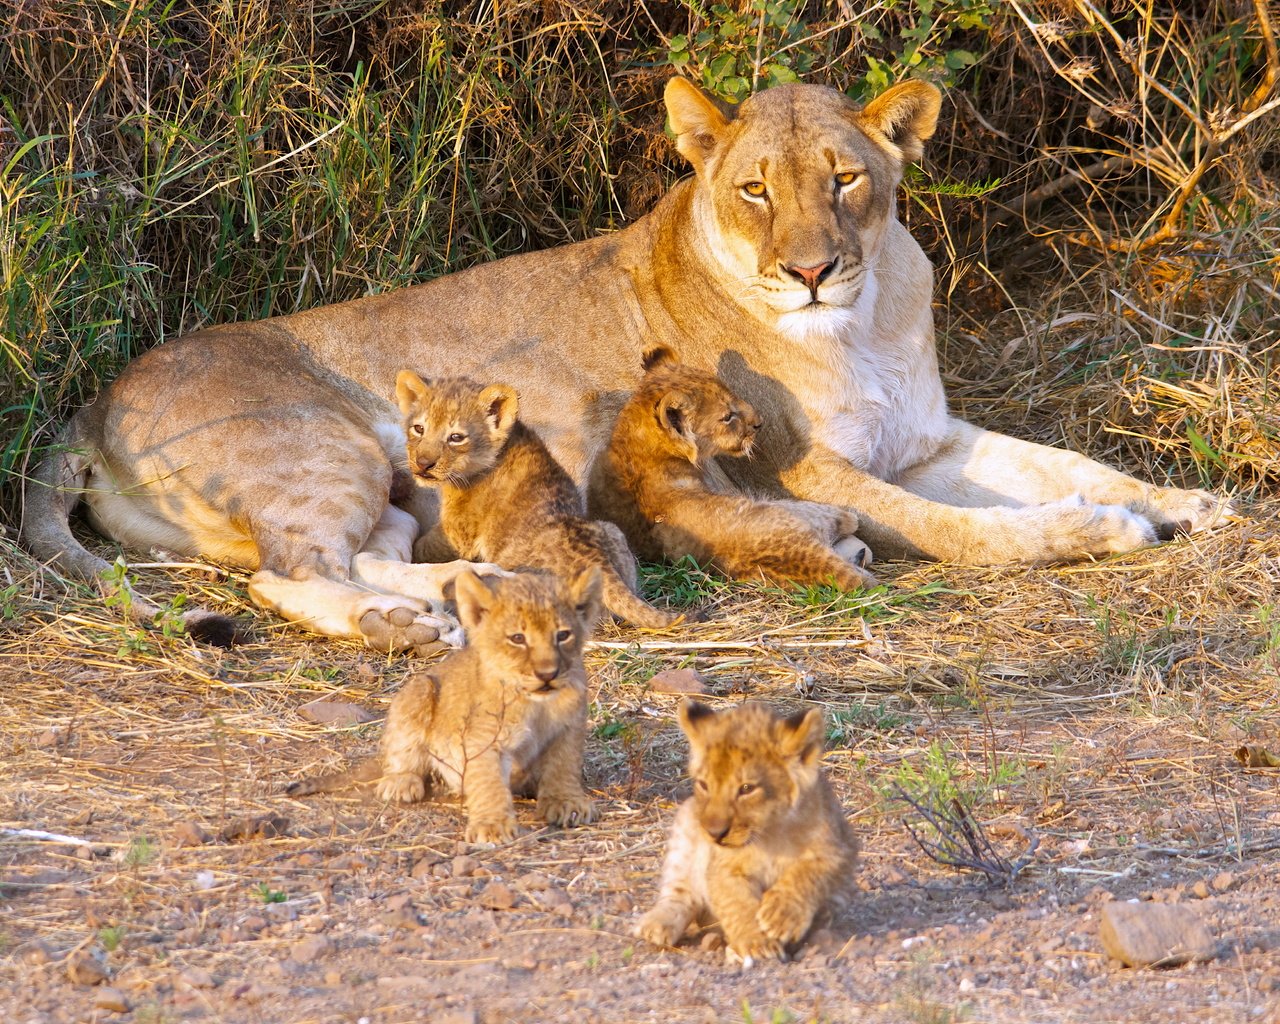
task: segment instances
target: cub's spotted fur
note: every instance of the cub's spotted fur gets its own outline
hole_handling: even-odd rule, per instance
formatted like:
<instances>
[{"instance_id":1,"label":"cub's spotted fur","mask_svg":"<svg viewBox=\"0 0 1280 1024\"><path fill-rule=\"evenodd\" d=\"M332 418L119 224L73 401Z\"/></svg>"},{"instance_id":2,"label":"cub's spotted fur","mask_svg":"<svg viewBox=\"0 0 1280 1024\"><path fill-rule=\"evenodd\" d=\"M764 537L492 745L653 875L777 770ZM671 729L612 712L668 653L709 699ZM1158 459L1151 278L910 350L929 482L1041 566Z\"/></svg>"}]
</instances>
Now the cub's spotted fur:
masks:
<instances>
[{"instance_id":1,"label":"cub's spotted fur","mask_svg":"<svg viewBox=\"0 0 1280 1024\"><path fill-rule=\"evenodd\" d=\"M581 493L534 432L518 420L518 399L514 388L500 384L483 387L464 377L425 381L407 369L397 376L396 396L405 420L409 467L419 485L438 487L441 497L440 523L416 543L415 558L431 562L474 557L515 570L546 570L568 575L593 565L601 570L604 607L622 619L642 627L661 628L674 624L680 616L654 608L635 594L637 565L620 530L611 523L587 521Z\"/></svg>"},{"instance_id":2,"label":"cub's spotted fur","mask_svg":"<svg viewBox=\"0 0 1280 1024\"><path fill-rule=\"evenodd\" d=\"M542 573L486 580L465 572L456 578L456 600L469 645L409 680L391 704L381 743L381 755L351 771L293 783L285 792L297 796L330 791L361 782L377 782L378 797L408 803L425 798L428 781L439 781L450 792L461 794L467 815L466 840L473 842L505 842L518 833L511 791L536 795L539 814L549 823L567 826L593 821L596 811L581 785L587 714L586 678L581 649L599 612L600 576L592 567L567 584Z\"/></svg>"},{"instance_id":3,"label":"cub's spotted fur","mask_svg":"<svg viewBox=\"0 0 1280 1024\"><path fill-rule=\"evenodd\" d=\"M589 490L589 515L618 524L638 556L651 560L691 557L733 578L804 584L834 583L846 590L876 583L860 566L870 554L854 535L859 521L851 510L809 502L752 499L736 490L716 465L716 456L749 456L762 421L752 407L732 394L714 375L680 364L669 349L658 346L644 357L645 376L618 416L607 452L596 462Z\"/></svg>"},{"instance_id":4,"label":"cub's spotted fur","mask_svg":"<svg viewBox=\"0 0 1280 1024\"><path fill-rule=\"evenodd\" d=\"M804 938L819 913L835 909L846 898L859 845L821 768L825 726L821 712L814 708L785 718L763 704L747 703L719 714L697 702L686 702L680 710L680 723L689 740L694 794L680 806L670 835L658 902L639 922L635 934L657 945L675 945L691 922L720 923L731 955L740 958L780 957Z\"/></svg>"}]
</instances>

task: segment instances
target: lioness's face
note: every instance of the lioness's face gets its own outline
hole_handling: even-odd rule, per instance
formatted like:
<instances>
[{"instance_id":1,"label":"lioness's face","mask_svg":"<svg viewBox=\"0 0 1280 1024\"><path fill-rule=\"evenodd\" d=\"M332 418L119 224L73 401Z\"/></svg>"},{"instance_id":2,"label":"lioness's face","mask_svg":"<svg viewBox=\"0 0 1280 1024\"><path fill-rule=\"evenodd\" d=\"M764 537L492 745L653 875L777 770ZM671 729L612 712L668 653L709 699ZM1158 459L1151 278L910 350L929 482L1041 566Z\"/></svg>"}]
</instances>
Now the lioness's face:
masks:
<instances>
[{"instance_id":1,"label":"lioness's face","mask_svg":"<svg viewBox=\"0 0 1280 1024\"><path fill-rule=\"evenodd\" d=\"M585 687L581 666L582 648L598 616L601 586L599 569L589 569L567 582L549 574L522 573L510 578L480 578L469 572L457 576L456 593L460 620L467 633L469 646L481 651L487 671L522 690L533 699L545 699L567 686Z\"/></svg>"},{"instance_id":2,"label":"lioness's face","mask_svg":"<svg viewBox=\"0 0 1280 1024\"><path fill-rule=\"evenodd\" d=\"M682 79L669 82L665 100L680 151L693 163L701 184L700 215L709 250L740 288L737 298L754 302L786 329L820 325L858 312L860 300L874 302L875 287L868 275L888 224L895 215L895 192L906 162L916 158L935 126L939 102L938 90L921 82L907 82L890 90L862 110L836 90L810 85L787 85L760 92L727 113Z\"/></svg>"},{"instance_id":3,"label":"lioness's face","mask_svg":"<svg viewBox=\"0 0 1280 1024\"><path fill-rule=\"evenodd\" d=\"M694 804L698 821L711 840L724 847L742 847L769 835L783 824L803 792L815 783L822 750L823 724L821 713L815 710L784 718L762 704L747 703L720 713L696 702L685 702L680 711L680 724L690 742L689 770L694 783Z\"/></svg>"},{"instance_id":4,"label":"lioness's face","mask_svg":"<svg viewBox=\"0 0 1280 1024\"><path fill-rule=\"evenodd\" d=\"M481 386L464 377L425 381L407 369L397 376L397 399L404 416L408 465L416 483L427 487L447 482L460 487L466 487L493 467L516 419L518 404L515 390L504 385Z\"/></svg>"}]
</instances>

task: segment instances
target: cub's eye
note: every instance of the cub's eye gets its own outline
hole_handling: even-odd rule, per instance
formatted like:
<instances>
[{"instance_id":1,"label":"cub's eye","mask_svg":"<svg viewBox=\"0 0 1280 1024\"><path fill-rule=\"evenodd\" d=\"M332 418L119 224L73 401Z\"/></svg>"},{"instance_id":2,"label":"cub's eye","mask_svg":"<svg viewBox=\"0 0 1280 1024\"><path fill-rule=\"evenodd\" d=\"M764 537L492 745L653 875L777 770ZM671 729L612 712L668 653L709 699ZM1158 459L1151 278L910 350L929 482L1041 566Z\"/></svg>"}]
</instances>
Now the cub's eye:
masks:
<instances>
[{"instance_id":1,"label":"cub's eye","mask_svg":"<svg viewBox=\"0 0 1280 1024\"><path fill-rule=\"evenodd\" d=\"M414 423L411 427L411 433L415 436L422 436L424 433L424 428L422 424Z\"/></svg>"},{"instance_id":2,"label":"cub's eye","mask_svg":"<svg viewBox=\"0 0 1280 1024\"><path fill-rule=\"evenodd\" d=\"M460 444L466 440L466 435L458 432L449 434L447 440L449 444L456 445Z\"/></svg>"},{"instance_id":3,"label":"cub's eye","mask_svg":"<svg viewBox=\"0 0 1280 1024\"><path fill-rule=\"evenodd\" d=\"M753 783L744 783L738 788L738 796L746 796L751 794L758 790L759 786Z\"/></svg>"},{"instance_id":4,"label":"cub's eye","mask_svg":"<svg viewBox=\"0 0 1280 1024\"><path fill-rule=\"evenodd\" d=\"M843 189L851 187L859 181L861 177L861 173L850 171L844 171L838 173L833 177L838 187Z\"/></svg>"},{"instance_id":5,"label":"cub's eye","mask_svg":"<svg viewBox=\"0 0 1280 1024\"><path fill-rule=\"evenodd\" d=\"M731 410L722 417L721 422L728 424L732 423L737 416L736 412Z\"/></svg>"},{"instance_id":6,"label":"cub's eye","mask_svg":"<svg viewBox=\"0 0 1280 1024\"><path fill-rule=\"evenodd\" d=\"M516 646L526 646L526 638L524 634L520 633L515 633L508 636L507 638L510 643Z\"/></svg>"},{"instance_id":7,"label":"cub's eye","mask_svg":"<svg viewBox=\"0 0 1280 1024\"><path fill-rule=\"evenodd\" d=\"M572 632L566 629L562 629L555 634L555 639L557 643L562 644L569 641L572 637Z\"/></svg>"},{"instance_id":8,"label":"cub's eye","mask_svg":"<svg viewBox=\"0 0 1280 1024\"><path fill-rule=\"evenodd\" d=\"M755 199L763 198L766 194L767 190L764 182L754 181L750 181L741 186L741 190L743 194L750 198Z\"/></svg>"}]
</instances>

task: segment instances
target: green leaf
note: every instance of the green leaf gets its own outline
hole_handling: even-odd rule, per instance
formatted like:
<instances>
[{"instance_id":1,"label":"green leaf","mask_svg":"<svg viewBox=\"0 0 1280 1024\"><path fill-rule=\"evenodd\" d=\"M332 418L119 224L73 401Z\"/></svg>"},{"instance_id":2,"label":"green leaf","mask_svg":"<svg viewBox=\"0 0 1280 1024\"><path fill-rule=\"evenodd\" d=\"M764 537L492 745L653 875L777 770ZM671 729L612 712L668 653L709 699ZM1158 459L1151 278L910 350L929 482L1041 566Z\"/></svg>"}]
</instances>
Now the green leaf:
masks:
<instances>
[{"instance_id":1,"label":"green leaf","mask_svg":"<svg viewBox=\"0 0 1280 1024\"><path fill-rule=\"evenodd\" d=\"M1188 418L1185 427L1187 435L1194 452L1203 458L1224 470L1228 468L1225 462L1200 433L1196 431Z\"/></svg>"},{"instance_id":2,"label":"green leaf","mask_svg":"<svg viewBox=\"0 0 1280 1024\"><path fill-rule=\"evenodd\" d=\"M945 63L947 67L953 70L958 70L972 65L976 62L977 58L972 52L965 50L952 50L947 53L945 57Z\"/></svg>"}]
</instances>

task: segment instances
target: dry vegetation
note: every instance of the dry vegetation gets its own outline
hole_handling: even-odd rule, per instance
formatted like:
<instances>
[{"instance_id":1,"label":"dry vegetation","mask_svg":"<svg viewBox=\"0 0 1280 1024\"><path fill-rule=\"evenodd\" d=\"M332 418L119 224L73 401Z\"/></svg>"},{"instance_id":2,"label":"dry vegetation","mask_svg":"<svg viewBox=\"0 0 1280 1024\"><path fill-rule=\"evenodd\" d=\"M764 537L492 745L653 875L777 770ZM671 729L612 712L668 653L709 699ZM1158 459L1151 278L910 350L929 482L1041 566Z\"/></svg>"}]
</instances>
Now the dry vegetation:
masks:
<instances>
[{"instance_id":1,"label":"dry vegetation","mask_svg":"<svg viewBox=\"0 0 1280 1024\"><path fill-rule=\"evenodd\" d=\"M939 267L939 345L954 405L965 416L1033 439L1072 446L1155 480L1206 484L1238 494L1244 517L1214 534L1098 563L1015 571L905 565L882 567L892 589L852 600L725 585L684 569L652 573L655 596L710 602L710 621L661 635L607 630L589 658L596 688L588 781L608 810L599 828L538 834L458 862L459 815L448 803L400 811L341 797L299 802L278 795L284 781L371 750L377 727L314 725L297 708L324 694L382 712L409 665L291 631L249 609L238 572L134 567L144 587L251 617L256 641L227 653L131 628L0 541L0 998L18 1020L89 1020L99 987L71 984L67 967L86 954L105 967L138 1022L181 1020L523 1020L1228 1021L1280 1019L1278 770L1241 764L1237 748L1280 754L1280 499L1280 322L1280 63L1265 3L1093 4L1080 0L882 2L855 23L848 4L702 7L672 3L331 3L0 0L0 416L7 525L21 516L17 484L54 423L143 348L204 323L283 312L419 280L481 259L582 237L636 217L675 175L656 101L670 56L726 94L793 70L863 95L909 67L950 84L944 126L902 208ZM646 686L655 670L688 665L704 673L716 697L822 703L832 725L831 773L865 841L865 904L818 939L802 962L737 976L696 945L677 954L640 948L626 936L634 908L652 896L664 822L682 789L672 701ZM1099 953L1095 915L1102 894L1193 901L1223 940L1217 961L1171 972L1117 971ZM933 863L910 840L898 787L928 807L963 798L1001 853L1015 860L1035 833L1036 855L1007 889ZM216 839L222 829L255 815L282 815L281 835ZM216 841L183 847L181 825L196 822ZM89 845L17 835L43 829Z\"/></svg>"}]
</instances>

